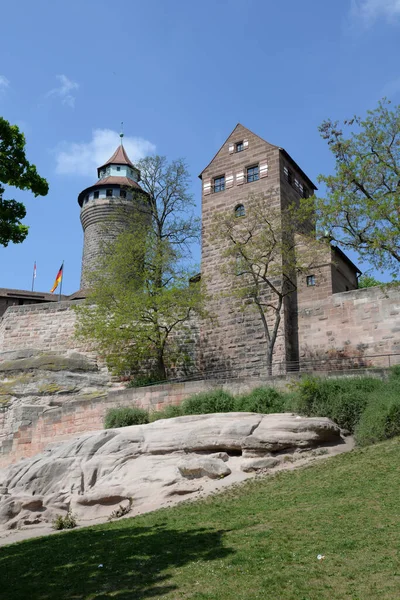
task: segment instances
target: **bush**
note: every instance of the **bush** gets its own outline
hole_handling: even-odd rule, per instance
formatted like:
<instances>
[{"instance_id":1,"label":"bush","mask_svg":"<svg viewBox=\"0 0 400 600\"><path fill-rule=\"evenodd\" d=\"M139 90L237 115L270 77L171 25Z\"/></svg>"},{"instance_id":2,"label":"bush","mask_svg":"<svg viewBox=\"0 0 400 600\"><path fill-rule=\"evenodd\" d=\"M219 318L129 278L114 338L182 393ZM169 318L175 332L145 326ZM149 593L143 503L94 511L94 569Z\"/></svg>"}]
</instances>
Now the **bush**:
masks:
<instances>
[{"instance_id":1,"label":"bush","mask_svg":"<svg viewBox=\"0 0 400 600\"><path fill-rule=\"evenodd\" d=\"M203 392L192 396L184 400L181 405L182 414L187 415L192 415L216 413L227 412L231 412L235 410L235 400L232 395L222 390L213 390L208 392Z\"/></svg>"},{"instance_id":2,"label":"bush","mask_svg":"<svg viewBox=\"0 0 400 600\"><path fill-rule=\"evenodd\" d=\"M159 411L156 411L149 414L149 421L152 422L162 419L167 419L182 416L182 410L181 406L174 405L170 405Z\"/></svg>"},{"instance_id":3,"label":"bush","mask_svg":"<svg viewBox=\"0 0 400 600\"><path fill-rule=\"evenodd\" d=\"M371 397L367 407L363 413L355 430L355 436L358 445L363 446L372 444L400 435L400 397L398 391L389 388L388 392L384 395L375 396Z\"/></svg>"},{"instance_id":4,"label":"bush","mask_svg":"<svg viewBox=\"0 0 400 600\"><path fill-rule=\"evenodd\" d=\"M76 516L69 512L64 516L60 515L56 515L55 519L52 522L52 528L56 530L71 529L77 527L77 521Z\"/></svg>"},{"instance_id":5,"label":"bush","mask_svg":"<svg viewBox=\"0 0 400 600\"><path fill-rule=\"evenodd\" d=\"M161 382L159 380L156 375L141 375L139 376L138 376L127 384L127 388L146 387L144 386L154 385Z\"/></svg>"},{"instance_id":6,"label":"bush","mask_svg":"<svg viewBox=\"0 0 400 600\"><path fill-rule=\"evenodd\" d=\"M108 410L105 417L104 425L105 429L112 428L116 428L135 425L145 424L149 422L149 416L148 412L137 407L121 407L117 408L113 408Z\"/></svg>"},{"instance_id":7,"label":"bush","mask_svg":"<svg viewBox=\"0 0 400 600\"><path fill-rule=\"evenodd\" d=\"M262 387L252 390L249 394L237 397L235 401L235 406L236 410L241 412L270 413L285 412L285 396L273 388Z\"/></svg>"},{"instance_id":8,"label":"bush","mask_svg":"<svg viewBox=\"0 0 400 600\"><path fill-rule=\"evenodd\" d=\"M307 377L300 382L298 390L298 398L294 406L295 410L308 416L324 416L332 419L341 427L346 429L353 433L362 413L368 404L368 399L371 394L385 385L381 380L374 378L321 379L313 377Z\"/></svg>"}]
</instances>

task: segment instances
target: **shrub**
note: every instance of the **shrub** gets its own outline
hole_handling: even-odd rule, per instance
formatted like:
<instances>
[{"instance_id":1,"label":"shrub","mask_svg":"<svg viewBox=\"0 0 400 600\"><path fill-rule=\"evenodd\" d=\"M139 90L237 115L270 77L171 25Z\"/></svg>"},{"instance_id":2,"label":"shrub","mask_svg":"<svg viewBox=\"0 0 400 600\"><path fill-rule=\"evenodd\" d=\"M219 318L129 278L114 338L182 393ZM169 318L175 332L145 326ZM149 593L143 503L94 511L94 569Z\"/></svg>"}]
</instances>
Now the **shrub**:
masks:
<instances>
[{"instance_id":1,"label":"shrub","mask_svg":"<svg viewBox=\"0 0 400 600\"><path fill-rule=\"evenodd\" d=\"M130 512L132 508L133 500L131 496L128 500L128 505L124 506L123 505L119 505L118 509L115 510L109 515L108 520L111 521L109 520L120 518Z\"/></svg>"},{"instance_id":2,"label":"shrub","mask_svg":"<svg viewBox=\"0 0 400 600\"><path fill-rule=\"evenodd\" d=\"M71 529L77 527L77 521L76 516L69 511L65 516L60 515L56 515L55 519L52 522L52 528L56 530Z\"/></svg>"},{"instance_id":3,"label":"shrub","mask_svg":"<svg viewBox=\"0 0 400 600\"><path fill-rule=\"evenodd\" d=\"M131 388L142 387L152 385L154 385L161 382L159 380L156 375L140 375L138 376L137 376L127 384L127 388Z\"/></svg>"},{"instance_id":4,"label":"shrub","mask_svg":"<svg viewBox=\"0 0 400 600\"><path fill-rule=\"evenodd\" d=\"M149 416L148 412L137 407L120 407L109 409L106 414L104 424L105 429L112 428L116 428L134 425L145 424L149 422Z\"/></svg>"},{"instance_id":5,"label":"shrub","mask_svg":"<svg viewBox=\"0 0 400 600\"><path fill-rule=\"evenodd\" d=\"M236 410L241 412L270 413L285 412L285 399L283 395L273 388L261 387L253 390L248 394L236 398L235 405Z\"/></svg>"},{"instance_id":6,"label":"shrub","mask_svg":"<svg viewBox=\"0 0 400 600\"><path fill-rule=\"evenodd\" d=\"M156 411L149 414L149 421L152 422L162 419L167 419L182 416L183 412L181 406L170 405L159 411Z\"/></svg>"},{"instance_id":7,"label":"shrub","mask_svg":"<svg viewBox=\"0 0 400 600\"><path fill-rule=\"evenodd\" d=\"M294 408L300 413L309 416L324 416L332 419L341 427L346 429L353 433L362 413L367 405L370 394L383 387L384 383L376 378L323 379L312 377L307 377L300 382L298 390L298 398Z\"/></svg>"},{"instance_id":8,"label":"shrub","mask_svg":"<svg viewBox=\"0 0 400 600\"><path fill-rule=\"evenodd\" d=\"M389 388L386 394L371 397L367 407L363 413L355 430L355 436L358 445L364 446L376 443L395 436L400 435L400 397L397 391Z\"/></svg>"},{"instance_id":9,"label":"shrub","mask_svg":"<svg viewBox=\"0 0 400 600\"><path fill-rule=\"evenodd\" d=\"M235 410L235 400L232 395L222 390L214 390L207 392L203 392L192 396L184 400L182 404L181 403L182 414L187 415L192 415L216 413L227 412L231 412Z\"/></svg>"}]
</instances>

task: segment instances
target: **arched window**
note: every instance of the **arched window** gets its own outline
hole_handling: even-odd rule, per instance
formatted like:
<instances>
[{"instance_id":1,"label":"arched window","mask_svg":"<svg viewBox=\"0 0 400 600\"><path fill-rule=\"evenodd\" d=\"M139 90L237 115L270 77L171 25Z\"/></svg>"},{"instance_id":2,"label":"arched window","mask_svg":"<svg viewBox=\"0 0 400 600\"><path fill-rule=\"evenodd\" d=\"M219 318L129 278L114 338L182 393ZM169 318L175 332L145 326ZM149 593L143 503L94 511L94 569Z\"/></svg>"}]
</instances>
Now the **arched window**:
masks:
<instances>
[{"instance_id":1,"label":"arched window","mask_svg":"<svg viewBox=\"0 0 400 600\"><path fill-rule=\"evenodd\" d=\"M236 206L235 211L235 217L244 217L245 215L245 208L243 204L240 204Z\"/></svg>"}]
</instances>

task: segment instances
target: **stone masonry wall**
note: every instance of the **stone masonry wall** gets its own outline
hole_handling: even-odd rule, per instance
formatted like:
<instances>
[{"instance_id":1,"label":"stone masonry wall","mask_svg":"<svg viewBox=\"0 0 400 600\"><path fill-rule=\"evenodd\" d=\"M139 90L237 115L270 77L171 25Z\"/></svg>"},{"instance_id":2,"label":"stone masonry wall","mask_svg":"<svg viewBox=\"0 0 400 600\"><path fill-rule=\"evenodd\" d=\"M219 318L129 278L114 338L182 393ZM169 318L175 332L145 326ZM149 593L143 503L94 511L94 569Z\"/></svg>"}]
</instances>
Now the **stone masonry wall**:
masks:
<instances>
[{"instance_id":1,"label":"stone masonry wall","mask_svg":"<svg viewBox=\"0 0 400 600\"><path fill-rule=\"evenodd\" d=\"M308 288L306 298L299 295L298 317L299 331L300 360L307 358L323 359L325 358L398 354L399 356L391 358L391 364L400 363L400 290L396 288L383 288L377 287L354 290L331 295L322 299L318 298L319 291L317 287L313 289ZM384 358L365 358L366 366L389 366L389 360L386 355ZM314 291L315 298L311 297Z\"/></svg>"},{"instance_id":2,"label":"stone masonry wall","mask_svg":"<svg viewBox=\"0 0 400 600\"><path fill-rule=\"evenodd\" d=\"M14 307L9 307L0 322L0 352L26 349L31 348L47 351L55 351L78 350L85 353L85 346L74 338L74 329L76 316L72 306L83 302L78 300L53 303L48 303Z\"/></svg>"}]
</instances>

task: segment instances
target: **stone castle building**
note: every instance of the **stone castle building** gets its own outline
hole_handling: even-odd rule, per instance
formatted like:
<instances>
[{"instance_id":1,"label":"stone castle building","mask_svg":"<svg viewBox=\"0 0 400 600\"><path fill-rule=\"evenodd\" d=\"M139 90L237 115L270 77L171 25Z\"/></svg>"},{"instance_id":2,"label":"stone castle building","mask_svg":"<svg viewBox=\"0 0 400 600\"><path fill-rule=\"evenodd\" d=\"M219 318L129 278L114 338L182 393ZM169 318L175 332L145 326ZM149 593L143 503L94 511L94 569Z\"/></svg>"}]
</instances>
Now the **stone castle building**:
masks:
<instances>
[{"instance_id":1,"label":"stone castle building","mask_svg":"<svg viewBox=\"0 0 400 600\"><path fill-rule=\"evenodd\" d=\"M195 369L209 372L241 370L250 375L263 372L265 365L265 340L259 316L253 311L238 311L223 294L230 286L221 271L222 255L221 249L212 237L212 223L218 212L229 212L240 218L250 206L252 195L266 195L275 207L282 209L302 196L312 196L316 188L311 180L283 148L271 144L238 124L200 176L202 183L202 246L201 275L210 293L210 312L218 318L212 323L205 321L193 325L193 364ZM400 293L395 290L383 291L379 288L357 289L358 269L339 248L327 247L316 269L299 278L296 291L285 302L283 316L273 358L279 372L290 370L312 359L353 356L363 360L368 355L368 364L379 364L378 356L397 355L400 351ZM95 265L103 242L114 239L124 226L126 211L133 214L143 199L139 170L132 164L121 143L109 160L98 168L98 181L78 194L84 238L81 285L80 291L57 302L58 296L20 290L0 289L0 352L30 348L60 351L78 349L78 343L74 338L74 312L70 308L83 297L88 274Z\"/></svg>"}]
</instances>

